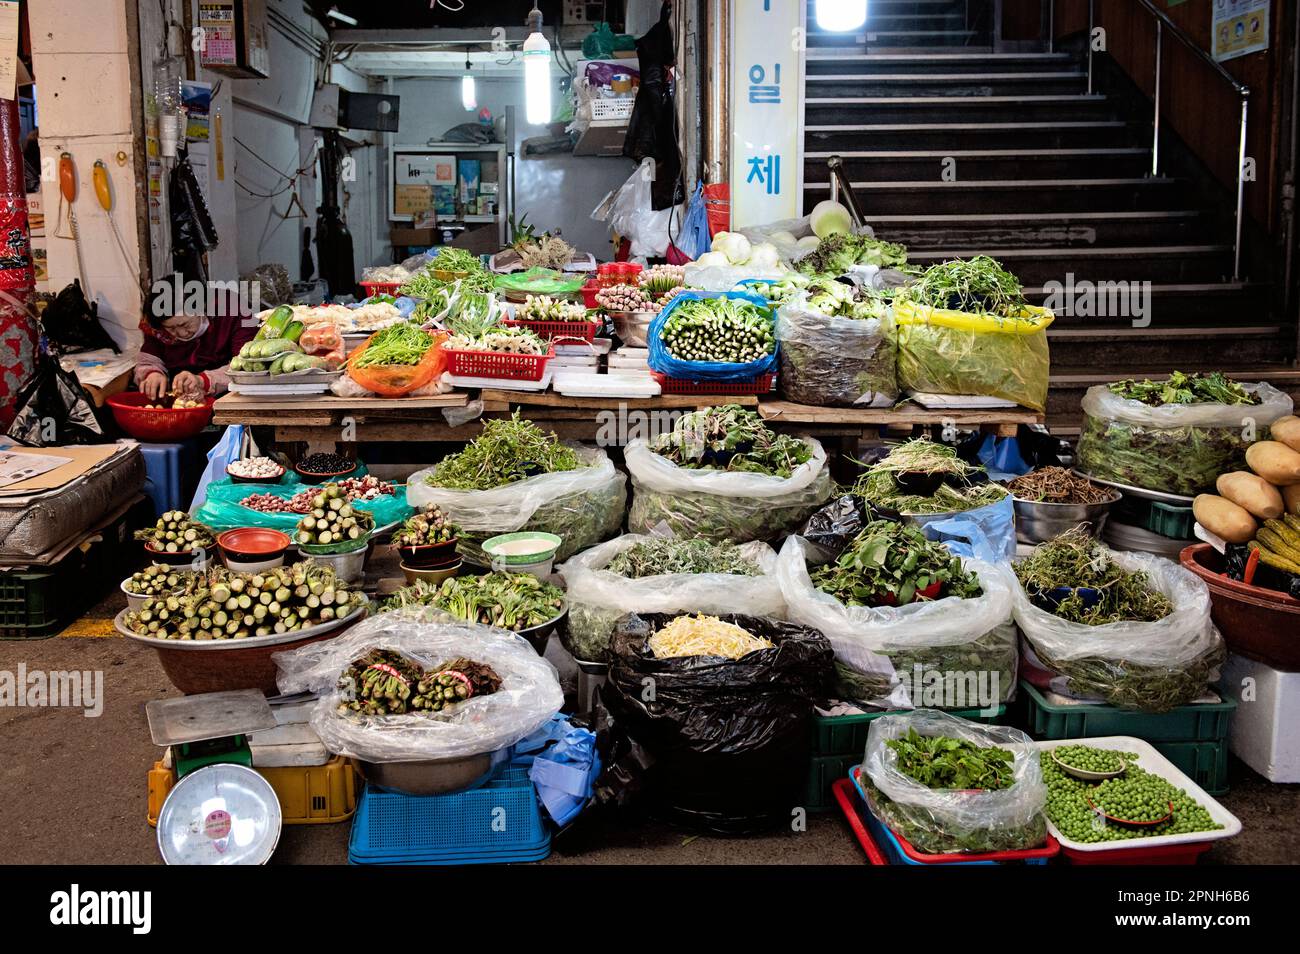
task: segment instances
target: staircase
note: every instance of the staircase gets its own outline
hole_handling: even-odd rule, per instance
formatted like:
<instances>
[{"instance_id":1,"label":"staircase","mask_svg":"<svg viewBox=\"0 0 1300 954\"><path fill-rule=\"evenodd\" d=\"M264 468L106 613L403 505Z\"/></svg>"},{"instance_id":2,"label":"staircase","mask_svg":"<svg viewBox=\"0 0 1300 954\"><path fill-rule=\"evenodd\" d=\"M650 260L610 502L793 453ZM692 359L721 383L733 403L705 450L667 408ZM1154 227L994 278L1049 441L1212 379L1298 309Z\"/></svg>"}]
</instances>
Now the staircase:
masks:
<instances>
[{"instance_id":1,"label":"staircase","mask_svg":"<svg viewBox=\"0 0 1300 954\"><path fill-rule=\"evenodd\" d=\"M1030 300L1041 304L1048 282L1151 282L1148 322L1137 327L1127 312L1106 317L1059 316L1050 330L1053 376L1048 422L1067 433L1079 424L1078 399L1088 385L1136 374L1160 375L1171 370L1219 369L1297 390L1300 374L1290 369L1296 330L1271 318L1267 284L1233 281L1232 219L1184 180L1150 176L1150 119L1128 116L1104 95L1087 93L1086 65L1068 53L993 53L987 25L960 0L871 0L867 25L857 35L819 33L811 14L806 58L804 188L805 209L830 196L828 157L839 155L867 221L879 237L908 245L910 262L923 266L953 258L990 254L1021 279Z\"/></svg>"}]
</instances>

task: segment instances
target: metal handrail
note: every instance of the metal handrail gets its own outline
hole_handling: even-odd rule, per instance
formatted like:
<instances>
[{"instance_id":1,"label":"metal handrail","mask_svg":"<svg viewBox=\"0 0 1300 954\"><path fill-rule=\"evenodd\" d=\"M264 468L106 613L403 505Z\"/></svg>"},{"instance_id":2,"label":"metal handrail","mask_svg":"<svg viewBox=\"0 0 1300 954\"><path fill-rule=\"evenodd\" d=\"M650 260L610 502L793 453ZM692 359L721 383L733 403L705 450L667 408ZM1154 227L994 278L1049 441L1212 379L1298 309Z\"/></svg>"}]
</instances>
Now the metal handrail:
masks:
<instances>
[{"instance_id":1,"label":"metal handrail","mask_svg":"<svg viewBox=\"0 0 1300 954\"><path fill-rule=\"evenodd\" d=\"M1138 5L1156 20L1156 35L1151 175L1155 177L1160 175L1160 155L1159 144L1161 120L1163 48L1163 37L1167 30L1203 63L1211 67L1218 76L1227 82L1240 99L1241 105L1237 176L1234 252L1233 281L1240 281L1244 231L1244 212L1245 170L1250 97L1251 93L1249 86L1240 82L1167 15L1149 0L1137 0ZM1093 93L1093 54L1092 35L1095 23L1095 0L1088 0L1087 64L1087 93ZM1051 1L1052 23L1054 23L1055 0Z\"/></svg>"},{"instance_id":2,"label":"metal handrail","mask_svg":"<svg viewBox=\"0 0 1300 954\"><path fill-rule=\"evenodd\" d=\"M865 223L865 219L849 179L843 168L841 156L833 155L826 159L830 176L830 200L839 201L848 209L852 221L855 226L860 227Z\"/></svg>"}]
</instances>

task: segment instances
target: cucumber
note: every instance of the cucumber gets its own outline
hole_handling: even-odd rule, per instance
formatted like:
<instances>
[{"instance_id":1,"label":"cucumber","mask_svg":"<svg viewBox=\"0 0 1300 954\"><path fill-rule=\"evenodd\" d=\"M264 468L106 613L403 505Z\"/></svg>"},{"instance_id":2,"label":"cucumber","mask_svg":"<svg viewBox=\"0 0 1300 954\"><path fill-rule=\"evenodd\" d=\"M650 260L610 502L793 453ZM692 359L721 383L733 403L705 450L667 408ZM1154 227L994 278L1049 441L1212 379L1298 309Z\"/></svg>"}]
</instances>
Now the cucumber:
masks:
<instances>
[{"instance_id":1,"label":"cucumber","mask_svg":"<svg viewBox=\"0 0 1300 954\"><path fill-rule=\"evenodd\" d=\"M287 369L285 368L286 362L289 358L294 356L290 354L283 354L276 358L272 363L270 367L270 373L272 376L284 373Z\"/></svg>"},{"instance_id":2,"label":"cucumber","mask_svg":"<svg viewBox=\"0 0 1300 954\"><path fill-rule=\"evenodd\" d=\"M290 341L297 342L303 332L305 325L300 321L295 320L288 323L282 334L283 338Z\"/></svg>"}]
</instances>

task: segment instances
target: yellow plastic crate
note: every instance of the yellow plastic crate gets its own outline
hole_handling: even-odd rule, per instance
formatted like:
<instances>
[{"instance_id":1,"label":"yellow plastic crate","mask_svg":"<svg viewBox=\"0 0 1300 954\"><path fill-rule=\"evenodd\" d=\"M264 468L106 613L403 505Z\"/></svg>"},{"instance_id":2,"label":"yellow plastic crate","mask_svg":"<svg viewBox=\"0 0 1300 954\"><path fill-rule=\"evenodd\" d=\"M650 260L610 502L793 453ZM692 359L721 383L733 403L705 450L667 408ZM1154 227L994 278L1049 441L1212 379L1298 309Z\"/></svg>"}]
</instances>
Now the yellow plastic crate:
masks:
<instances>
[{"instance_id":1,"label":"yellow plastic crate","mask_svg":"<svg viewBox=\"0 0 1300 954\"><path fill-rule=\"evenodd\" d=\"M255 769L270 782L279 799L285 824L321 824L341 822L350 818L356 809L360 788L360 777L354 762L344 756L336 756L324 765L308 767L280 767ZM148 774L148 824L155 827L163 803L176 781L175 770L157 761Z\"/></svg>"}]
</instances>

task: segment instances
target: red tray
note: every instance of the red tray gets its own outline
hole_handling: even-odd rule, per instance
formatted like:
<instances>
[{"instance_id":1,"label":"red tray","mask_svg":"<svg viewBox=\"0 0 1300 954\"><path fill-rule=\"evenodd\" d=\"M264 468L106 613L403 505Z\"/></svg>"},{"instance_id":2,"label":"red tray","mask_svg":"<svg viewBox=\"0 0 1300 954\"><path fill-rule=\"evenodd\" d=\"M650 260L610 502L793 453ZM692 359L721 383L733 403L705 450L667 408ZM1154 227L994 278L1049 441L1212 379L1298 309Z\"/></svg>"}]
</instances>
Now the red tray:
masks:
<instances>
[{"instance_id":1,"label":"red tray","mask_svg":"<svg viewBox=\"0 0 1300 954\"><path fill-rule=\"evenodd\" d=\"M878 866L888 866L888 861L872 838L860 813L860 801L850 781L846 777L833 782L832 793L859 844L866 854L868 864Z\"/></svg>"},{"instance_id":2,"label":"red tray","mask_svg":"<svg viewBox=\"0 0 1300 954\"><path fill-rule=\"evenodd\" d=\"M453 375L529 381L539 381L544 377L547 363L555 354L552 346L545 355L527 355L493 352L444 349L448 359L448 371Z\"/></svg>"},{"instance_id":3,"label":"red tray","mask_svg":"<svg viewBox=\"0 0 1300 954\"><path fill-rule=\"evenodd\" d=\"M1120 865L1124 866L1147 865L1196 865L1199 856L1210 849L1214 843L1207 841L1194 843L1158 846L1142 849L1128 847L1111 851L1081 851L1065 846L1061 846L1061 855L1069 864L1086 865ZM1134 844L1129 840L1128 845Z\"/></svg>"},{"instance_id":4,"label":"red tray","mask_svg":"<svg viewBox=\"0 0 1300 954\"><path fill-rule=\"evenodd\" d=\"M367 297L384 294L396 296L403 282L372 282L362 281L358 283L367 291Z\"/></svg>"},{"instance_id":5,"label":"red tray","mask_svg":"<svg viewBox=\"0 0 1300 954\"><path fill-rule=\"evenodd\" d=\"M590 342L594 340L598 326L597 322L581 321L551 321L507 319L500 323L505 326L521 327L533 332L544 339L555 339L560 338Z\"/></svg>"},{"instance_id":6,"label":"red tray","mask_svg":"<svg viewBox=\"0 0 1300 954\"><path fill-rule=\"evenodd\" d=\"M652 377L660 384L662 394L706 395L738 396L743 395L759 395L771 392L774 388L776 375L770 373L750 379L735 381L696 381L669 377L658 372L652 372Z\"/></svg>"}]
</instances>

